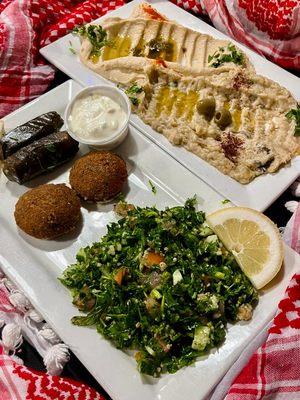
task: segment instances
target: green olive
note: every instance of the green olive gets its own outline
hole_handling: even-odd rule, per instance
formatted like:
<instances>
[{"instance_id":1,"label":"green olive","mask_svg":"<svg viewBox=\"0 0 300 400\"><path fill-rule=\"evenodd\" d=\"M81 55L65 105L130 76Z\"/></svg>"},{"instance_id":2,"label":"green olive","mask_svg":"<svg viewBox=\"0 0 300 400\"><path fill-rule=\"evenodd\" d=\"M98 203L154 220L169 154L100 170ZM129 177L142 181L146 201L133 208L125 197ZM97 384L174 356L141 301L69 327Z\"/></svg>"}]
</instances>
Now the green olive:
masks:
<instances>
[{"instance_id":1,"label":"green olive","mask_svg":"<svg viewBox=\"0 0 300 400\"><path fill-rule=\"evenodd\" d=\"M231 114L228 110L224 109L222 109L216 113L214 119L215 123L219 126L219 128L223 130L232 123L232 118Z\"/></svg>"},{"instance_id":2,"label":"green olive","mask_svg":"<svg viewBox=\"0 0 300 400\"><path fill-rule=\"evenodd\" d=\"M216 106L215 99L213 98L205 98L207 99L200 100L197 104L197 110L199 114L204 116L207 121L209 121L213 118L215 111Z\"/></svg>"}]
</instances>

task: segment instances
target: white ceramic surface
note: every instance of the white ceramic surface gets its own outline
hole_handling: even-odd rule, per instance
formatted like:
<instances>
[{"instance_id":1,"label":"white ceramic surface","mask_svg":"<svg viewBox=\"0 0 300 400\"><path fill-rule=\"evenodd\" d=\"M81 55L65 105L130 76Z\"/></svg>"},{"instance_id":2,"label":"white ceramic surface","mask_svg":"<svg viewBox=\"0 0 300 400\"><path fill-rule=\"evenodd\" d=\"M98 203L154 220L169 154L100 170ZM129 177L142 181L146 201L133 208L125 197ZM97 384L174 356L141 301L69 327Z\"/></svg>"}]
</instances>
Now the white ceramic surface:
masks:
<instances>
[{"instance_id":1,"label":"white ceramic surface","mask_svg":"<svg viewBox=\"0 0 300 400\"><path fill-rule=\"evenodd\" d=\"M70 322L70 318L79 313L72 304L70 295L57 279L68 264L74 262L76 253L80 248L98 240L105 232L107 223L113 220L112 204L100 205L84 204L82 208L83 223L79 230L73 234L55 241L43 241L32 238L19 231L16 226L13 217L14 207L18 197L29 188L45 182L68 183L68 171L74 161L70 162L49 174L35 179L24 186L8 181L2 174L0 180L0 265L11 279L24 290L34 305L114 400L203 400L210 391L232 364L246 345L263 327L272 318L278 303L291 276L300 265L299 256L289 248L285 248L285 266L277 280L269 289L263 291L251 322L230 326L225 343L220 348L198 361L195 365L183 369L172 375L166 375L159 379L151 379L137 373L135 359L116 349L93 329L73 326ZM161 208L182 203L188 197L196 194L201 208L209 212L222 207L222 197L144 136L136 128L131 128L129 134L123 143L116 151L126 159L129 171L129 182L125 192L128 201L142 206L154 204ZM18 110L5 118L5 129L11 129L44 112L55 110L62 115L68 102L80 90L80 86L72 81L68 81ZM153 195L149 182L149 178L157 188L157 194ZM86 151L85 147L81 146L80 154Z\"/></svg>"},{"instance_id":2,"label":"white ceramic surface","mask_svg":"<svg viewBox=\"0 0 300 400\"><path fill-rule=\"evenodd\" d=\"M243 185L223 174L213 167L193 154L182 148L171 145L168 140L140 120L136 115L131 115L130 123L138 129L196 175L202 179L235 204L251 207L263 212L300 174L300 157L294 158L289 166L283 168L275 174L270 174L258 177L248 185ZM90 85L98 83L110 83L80 63L78 56L69 51L70 40L77 54L79 50L79 39L70 34L41 49L42 55L60 69L83 85ZM246 47L230 39L246 52L253 63L257 72L270 78L287 88L294 95L296 99L300 100L300 79L277 66ZM149 2L159 11L165 14L169 19L177 21L193 30L212 35L217 38L229 39L229 38L209 25L166 0L153 0ZM135 0L130 3L110 13L109 16L115 16L123 18L129 16L133 8L143 0ZM108 16L107 15L95 21L100 22Z\"/></svg>"}]
</instances>

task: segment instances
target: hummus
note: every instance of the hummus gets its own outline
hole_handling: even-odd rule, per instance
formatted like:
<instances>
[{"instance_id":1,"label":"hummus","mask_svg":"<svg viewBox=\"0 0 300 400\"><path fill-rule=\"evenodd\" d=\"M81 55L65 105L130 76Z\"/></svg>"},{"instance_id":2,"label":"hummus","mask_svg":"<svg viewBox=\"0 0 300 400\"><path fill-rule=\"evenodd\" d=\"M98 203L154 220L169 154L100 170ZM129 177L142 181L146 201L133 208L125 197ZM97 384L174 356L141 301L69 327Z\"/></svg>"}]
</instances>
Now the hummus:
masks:
<instances>
[{"instance_id":1,"label":"hummus","mask_svg":"<svg viewBox=\"0 0 300 400\"><path fill-rule=\"evenodd\" d=\"M111 18L105 21L101 26L107 33L108 44L102 48L100 54L93 54L93 46L87 36L81 36L80 61L89 68L107 78L122 84L128 84L132 79L131 71L146 65L151 65L153 59L164 60L168 67L189 75L195 75L205 68L214 69L209 61L209 57L217 53L220 47L226 50L230 44L230 41L216 39L208 35L194 31L171 21L150 19L144 18L125 19ZM238 50L242 55L244 68L252 69L252 66L244 53ZM232 62L226 62L226 67L236 68L238 66ZM139 73L143 73L143 69L139 69Z\"/></svg>"},{"instance_id":2,"label":"hummus","mask_svg":"<svg viewBox=\"0 0 300 400\"><path fill-rule=\"evenodd\" d=\"M294 137L295 123L286 118L286 113L298 105L289 92L274 82L245 70L241 69L216 70L213 74L203 74L196 77L187 77L163 67L154 66L147 71L148 83L144 88L144 96L140 101L136 111L143 121L162 134L173 144L182 146L211 164L225 174L230 176L239 182L245 184L262 174L275 172L282 166L290 161L292 157L300 153L300 138ZM213 104L208 115L201 105Z\"/></svg>"}]
</instances>

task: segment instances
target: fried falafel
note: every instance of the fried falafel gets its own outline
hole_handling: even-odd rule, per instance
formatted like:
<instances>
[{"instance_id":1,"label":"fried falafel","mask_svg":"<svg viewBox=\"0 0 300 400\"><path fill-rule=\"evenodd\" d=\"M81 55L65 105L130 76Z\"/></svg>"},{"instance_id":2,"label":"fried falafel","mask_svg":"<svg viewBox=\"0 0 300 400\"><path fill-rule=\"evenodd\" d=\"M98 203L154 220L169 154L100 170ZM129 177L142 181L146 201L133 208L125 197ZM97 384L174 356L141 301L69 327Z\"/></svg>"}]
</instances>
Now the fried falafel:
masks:
<instances>
[{"instance_id":1,"label":"fried falafel","mask_svg":"<svg viewBox=\"0 0 300 400\"><path fill-rule=\"evenodd\" d=\"M16 223L18 227L31 236L40 239L52 239L62 235L71 231L77 226L81 214L80 210L81 206L80 201L74 190L71 189L64 184L45 184L28 191L21 196L16 204L14 214Z\"/></svg>"},{"instance_id":2,"label":"fried falafel","mask_svg":"<svg viewBox=\"0 0 300 400\"><path fill-rule=\"evenodd\" d=\"M75 190L78 195L85 200L93 202L105 202L110 200L117 196L121 191L128 175L125 161L120 156L108 151L94 151L85 155L76 161L71 169L69 179L71 187Z\"/></svg>"}]
</instances>

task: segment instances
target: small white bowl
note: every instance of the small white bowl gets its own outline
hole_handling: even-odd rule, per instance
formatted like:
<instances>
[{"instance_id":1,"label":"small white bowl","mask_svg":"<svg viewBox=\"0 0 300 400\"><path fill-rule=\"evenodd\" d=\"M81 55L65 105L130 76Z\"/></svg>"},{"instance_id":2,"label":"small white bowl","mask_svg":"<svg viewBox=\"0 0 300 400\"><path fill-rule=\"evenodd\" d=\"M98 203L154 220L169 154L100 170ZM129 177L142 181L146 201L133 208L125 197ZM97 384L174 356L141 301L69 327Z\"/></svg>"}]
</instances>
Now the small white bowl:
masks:
<instances>
[{"instance_id":1,"label":"small white bowl","mask_svg":"<svg viewBox=\"0 0 300 400\"><path fill-rule=\"evenodd\" d=\"M66 108L64 118L66 128L71 137L77 141L88 145L93 148L110 150L118 146L126 137L128 132L129 120L131 112L131 105L129 100L127 96L124 92L113 86L99 85L95 85L83 89L77 93L73 99L69 103ZM95 93L109 97L113 100L119 104L126 114L126 119L124 123L108 138L102 139L89 141L81 138L76 135L72 130L70 126L68 121L75 101L82 97L92 94Z\"/></svg>"}]
</instances>

